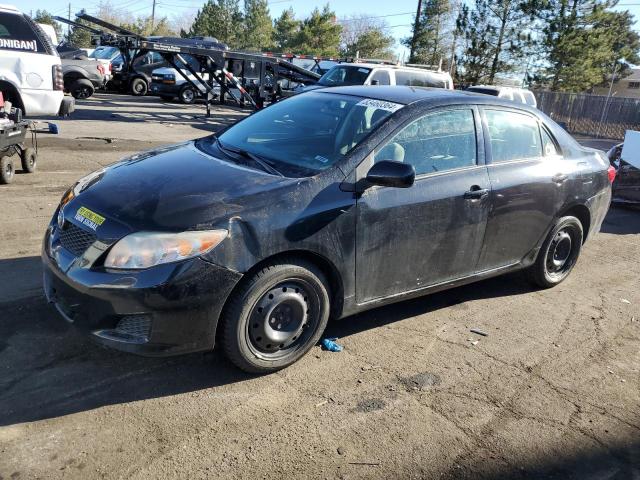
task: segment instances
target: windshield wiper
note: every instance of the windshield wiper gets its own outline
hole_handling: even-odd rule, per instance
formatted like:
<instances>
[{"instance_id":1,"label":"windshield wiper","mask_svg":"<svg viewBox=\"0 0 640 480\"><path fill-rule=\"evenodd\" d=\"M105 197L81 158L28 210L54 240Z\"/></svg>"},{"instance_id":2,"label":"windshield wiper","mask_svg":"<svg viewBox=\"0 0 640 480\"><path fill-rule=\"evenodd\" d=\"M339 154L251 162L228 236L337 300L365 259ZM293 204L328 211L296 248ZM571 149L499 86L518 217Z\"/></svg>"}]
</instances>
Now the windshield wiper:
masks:
<instances>
[{"instance_id":1,"label":"windshield wiper","mask_svg":"<svg viewBox=\"0 0 640 480\"><path fill-rule=\"evenodd\" d=\"M220 150L238 155L251 160L256 163L265 171L272 174L284 177L284 175L280 172L267 160L251 152L249 152L243 149L235 148L230 147L222 144L216 136L216 144Z\"/></svg>"}]
</instances>

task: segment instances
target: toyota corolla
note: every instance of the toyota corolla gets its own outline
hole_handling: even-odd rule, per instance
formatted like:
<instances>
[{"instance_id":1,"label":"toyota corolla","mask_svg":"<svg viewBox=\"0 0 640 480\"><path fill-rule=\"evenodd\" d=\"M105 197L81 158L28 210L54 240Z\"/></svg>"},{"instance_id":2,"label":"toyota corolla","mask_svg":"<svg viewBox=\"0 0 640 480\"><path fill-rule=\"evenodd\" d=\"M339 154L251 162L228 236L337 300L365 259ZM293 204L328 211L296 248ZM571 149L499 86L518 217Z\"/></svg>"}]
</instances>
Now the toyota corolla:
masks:
<instances>
[{"instance_id":1,"label":"toyota corolla","mask_svg":"<svg viewBox=\"0 0 640 480\"><path fill-rule=\"evenodd\" d=\"M609 206L614 172L603 152L583 148L541 111L488 96L446 90L375 86L333 88L306 93L269 106L215 135L138 154L81 179L65 193L45 234L43 252L45 293L63 317L106 346L144 355L167 355L212 349L218 342L233 363L249 372L268 372L291 365L319 341L329 318L345 317L367 309L521 269L540 287L552 287L565 279L578 260L583 243L598 231Z\"/></svg>"}]
</instances>

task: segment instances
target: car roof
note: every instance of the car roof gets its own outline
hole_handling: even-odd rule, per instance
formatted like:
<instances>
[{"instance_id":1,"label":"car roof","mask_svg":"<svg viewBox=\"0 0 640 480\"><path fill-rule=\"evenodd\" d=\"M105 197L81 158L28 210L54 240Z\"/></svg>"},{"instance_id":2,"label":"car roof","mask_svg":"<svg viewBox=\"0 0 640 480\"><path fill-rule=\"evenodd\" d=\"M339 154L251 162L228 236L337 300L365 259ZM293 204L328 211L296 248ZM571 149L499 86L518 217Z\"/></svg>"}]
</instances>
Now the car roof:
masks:
<instances>
[{"instance_id":1,"label":"car roof","mask_svg":"<svg viewBox=\"0 0 640 480\"><path fill-rule=\"evenodd\" d=\"M466 103L492 105L529 110L537 114L536 109L528 108L525 104L515 103L511 101L479 93L457 90L451 90L440 88L401 86L385 86L355 85L351 86L331 87L314 90L314 92L322 92L357 96L407 105L418 102L445 104L449 103L462 104Z\"/></svg>"},{"instance_id":2,"label":"car roof","mask_svg":"<svg viewBox=\"0 0 640 480\"><path fill-rule=\"evenodd\" d=\"M0 4L0 11L7 13L11 13L20 14L20 10L18 10L16 6L8 4Z\"/></svg>"}]
</instances>

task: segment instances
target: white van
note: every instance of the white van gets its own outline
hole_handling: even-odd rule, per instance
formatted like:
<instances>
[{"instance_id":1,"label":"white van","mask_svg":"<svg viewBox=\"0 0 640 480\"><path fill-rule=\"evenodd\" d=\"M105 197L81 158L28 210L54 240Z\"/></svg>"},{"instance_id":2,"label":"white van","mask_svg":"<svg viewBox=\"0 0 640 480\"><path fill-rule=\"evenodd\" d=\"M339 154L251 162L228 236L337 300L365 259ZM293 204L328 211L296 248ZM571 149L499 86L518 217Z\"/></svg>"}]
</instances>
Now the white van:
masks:
<instances>
[{"instance_id":1,"label":"white van","mask_svg":"<svg viewBox=\"0 0 640 480\"><path fill-rule=\"evenodd\" d=\"M495 96L516 102L517 103L522 103L533 107L537 107L537 101L533 93L529 90L513 87L486 85L475 85L467 88L467 91Z\"/></svg>"},{"instance_id":2,"label":"white van","mask_svg":"<svg viewBox=\"0 0 640 480\"><path fill-rule=\"evenodd\" d=\"M53 44L42 28L29 17L21 13L16 7L0 4L0 88L5 100L11 101L14 106L22 109L24 115L31 117L36 116L66 115L72 112L75 106L73 97L64 96L63 76L60 59Z\"/></svg>"},{"instance_id":3,"label":"white van","mask_svg":"<svg viewBox=\"0 0 640 480\"><path fill-rule=\"evenodd\" d=\"M453 90L453 81L451 75L447 72L395 65L371 63L340 63L332 67L320 78L316 84L299 89L299 91L308 91L321 88L351 85L388 85L433 87Z\"/></svg>"}]
</instances>

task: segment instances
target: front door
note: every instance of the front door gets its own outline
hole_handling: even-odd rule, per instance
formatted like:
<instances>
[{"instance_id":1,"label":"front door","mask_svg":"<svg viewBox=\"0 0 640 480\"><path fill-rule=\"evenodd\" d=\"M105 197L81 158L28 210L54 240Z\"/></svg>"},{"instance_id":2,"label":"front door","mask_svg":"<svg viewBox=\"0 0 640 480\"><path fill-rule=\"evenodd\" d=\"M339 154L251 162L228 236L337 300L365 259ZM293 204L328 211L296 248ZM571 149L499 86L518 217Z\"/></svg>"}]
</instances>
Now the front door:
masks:
<instances>
[{"instance_id":1,"label":"front door","mask_svg":"<svg viewBox=\"0 0 640 480\"><path fill-rule=\"evenodd\" d=\"M358 303L395 295L463 277L474 273L483 240L488 211L490 185L482 154L480 124L477 112L474 108L467 106L434 111L412 121L374 152L372 161L391 160L411 163L416 171L416 181L411 188L373 187L366 190L357 201L356 261L356 290ZM365 175L368 167L361 165L357 171Z\"/></svg>"}]
</instances>

